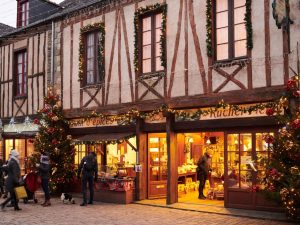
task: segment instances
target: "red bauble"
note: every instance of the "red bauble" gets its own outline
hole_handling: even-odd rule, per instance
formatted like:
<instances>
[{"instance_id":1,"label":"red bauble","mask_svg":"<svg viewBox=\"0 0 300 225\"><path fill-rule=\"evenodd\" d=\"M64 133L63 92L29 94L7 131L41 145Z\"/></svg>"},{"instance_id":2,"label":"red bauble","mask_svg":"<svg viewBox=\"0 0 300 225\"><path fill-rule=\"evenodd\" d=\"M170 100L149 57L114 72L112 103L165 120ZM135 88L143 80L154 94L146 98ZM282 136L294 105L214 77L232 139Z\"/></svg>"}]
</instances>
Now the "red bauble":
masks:
<instances>
[{"instance_id":1,"label":"red bauble","mask_svg":"<svg viewBox=\"0 0 300 225\"><path fill-rule=\"evenodd\" d=\"M266 110L266 114L269 116L271 116L275 113L274 112L273 108L267 108Z\"/></svg>"},{"instance_id":2,"label":"red bauble","mask_svg":"<svg viewBox=\"0 0 300 225\"><path fill-rule=\"evenodd\" d=\"M40 124L40 122L37 118L35 119L34 119L33 123L36 124Z\"/></svg>"}]
</instances>

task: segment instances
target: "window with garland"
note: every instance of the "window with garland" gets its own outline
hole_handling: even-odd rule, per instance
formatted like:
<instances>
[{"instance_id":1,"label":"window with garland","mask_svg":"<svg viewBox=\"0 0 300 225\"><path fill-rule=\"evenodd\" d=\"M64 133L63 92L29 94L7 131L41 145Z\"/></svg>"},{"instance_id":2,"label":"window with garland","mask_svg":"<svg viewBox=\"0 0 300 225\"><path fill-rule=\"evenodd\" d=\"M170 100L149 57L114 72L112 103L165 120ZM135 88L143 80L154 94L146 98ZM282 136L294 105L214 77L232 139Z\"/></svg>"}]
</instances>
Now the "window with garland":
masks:
<instances>
[{"instance_id":1,"label":"window with garland","mask_svg":"<svg viewBox=\"0 0 300 225\"><path fill-rule=\"evenodd\" d=\"M152 12L151 14L147 14L141 17L141 28L140 32L141 32L140 38L141 42L140 47L141 45L141 51L140 49L141 54L140 58L141 62L140 68L141 67L142 74L157 72L164 70L164 67L162 66L161 55L162 55L161 48L162 23L162 12Z\"/></svg>"},{"instance_id":2,"label":"window with garland","mask_svg":"<svg viewBox=\"0 0 300 225\"><path fill-rule=\"evenodd\" d=\"M247 55L247 34L245 17L246 11L246 0L216 0L215 3L215 42L216 56L215 58L217 61L238 59Z\"/></svg>"},{"instance_id":3,"label":"window with garland","mask_svg":"<svg viewBox=\"0 0 300 225\"><path fill-rule=\"evenodd\" d=\"M83 34L84 38L84 50L85 48L84 54L85 52L84 59L84 84L86 85L90 85L99 84L103 82L105 74L105 71L101 68L104 67L104 57L102 57L102 53L100 49L105 47L100 45L102 45L102 35L100 31L91 31Z\"/></svg>"}]
</instances>

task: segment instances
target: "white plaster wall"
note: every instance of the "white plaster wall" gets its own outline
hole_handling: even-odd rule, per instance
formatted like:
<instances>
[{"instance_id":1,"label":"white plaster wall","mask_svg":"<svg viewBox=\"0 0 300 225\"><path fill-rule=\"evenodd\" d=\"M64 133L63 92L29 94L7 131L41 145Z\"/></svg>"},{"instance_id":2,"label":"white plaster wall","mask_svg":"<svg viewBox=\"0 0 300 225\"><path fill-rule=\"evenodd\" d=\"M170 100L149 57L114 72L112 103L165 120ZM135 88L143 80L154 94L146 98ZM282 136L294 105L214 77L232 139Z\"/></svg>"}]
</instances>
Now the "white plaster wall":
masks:
<instances>
[{"instance_id":1,"label":"white plaster wall","mask_svg":"<svg viewBox=\"0 0 300 225\"><path fill-rule=\"evenodd\" d=\"M113 104L118 103L119 99L119 95L118 76L118 60L117 56L118 50L118 27L115 38L114 54L112 58L111 57L112 48L114 33L115 26L116 20L116 11L114 11L107 14L106 13L105 20L106 22L105 27L106 25L105 52L105 63L106 77L105 75L106 88L106 92L107 94L108 86L108 81L109 71L110 61L113 60L112 67L111 77L109 89L108 104Z\"/></svg>"},{"instance_id":2,"label":"white plaster wall","mask_svg":"<svg viewBox=\"0 0 300 225\"><path fill-rule=\"evenodd\" d=\"M39 66L39 70L36 72L40 73L43 72L43 67L44 51L44 41L45 33L42 33L40 36L40 43L39 52L40 50L39 54L39 58L38 60ZM46 55L47 54L46 52L48 51L45 51Z\"/></svg>"},{"instance_id":3,"label":"white plaster wall","mask_svg":"<svg viewBox=\"0 0 300 225\"><path fill-rule=\"evenodd\" d=\"M14 43L14 49L18 49L27 47L27 39L25 39Z\"/></svg>"},{"instance_id":4,"label":"white plaster wall","mask_svg":"<svg viewBox=\"0 0 300 225\"><path fill-rule=\"evenodd\" d=\"M297 70L297 45L297 41L298 43L298 51L300 55L300 7L299 3L300 4L298 0L290 0L290 16L292 20L295 23L290 26L290 34L291 42L290 40L291 53L289 59L291 69L292 67L296 72ZM292 74L294 73L290 73L290 76L294 75Z\"/></svg>"},{"instance_id":5,"label":"white plaster wall","mask_svg":"<svg viewBox=\"0 0 300 225\"><path fill-rule=\"evenodd\" d=\"M252 27L254 32L253 33L253 41L252 60L253 58L252 67L252 76L253 88L263 87L266 86L265 60L265 39L264 16L264 2L262 1L252 1ZM270 17L272 17L271 10L270 12Z\"/></svg>"},{"instance_id":6,"label":"white plaster wall","mask_svg":"<svg viewBox=\"0 0 300 225\"><path fill-rule=\"evenodd\" d=\"M32 98L32 89L30 88L32 83L32 79L33 80L31 77L29 80L28 78L28 96L27 100L28 102L28 114L32 114L33 113L32 110L32 103L33 105Z\"/></svg>"},{"instance_id":7,"label":"white plaster wall","mask_svg":"<svg viewBox=\"0 0 300 225\"><path fill-rule=\"evenodd\" d=\"M188 24L189 46L189 53L188 51L189 63L188 67L189 71L189 95L203 94L203 85L201 76L198 65L193 36L190 23L190 19ZM193 4L195 21L196 25L196 31L199 39L203 62L206 78L207 83L208 81L208 64L207 59L208 61L206 50L206 15L205 10L206 5L206 1L194 1Z\"/></svg>"},{"instance_id":8,"label":"white plaster wall","mask_svg":"<svg viewBox=\"0 0 300 225\"><path fill-rule=\"evenodd\" d=\"M33 70L33 74L36 74L37 72L38 55L38 35L35 35L34 38L34 59L33 68L34 66Z\"/></svg>"},{"instance_id":9,"label":"white plaster wall","mask_svg":"<svg viewBox=\"0 0 300 225\"><path fill-rule=\"evenodd\" d=\"M271 66L271 74L272 74L271 78L272 82L272 86L277 85L282 85L284 81L284 77L283 56L283 47L282 30L277 28L275 21L271 13L270 18L270 46ZM269 7L271 11L269 12L272 12L272 1L270 1L270 5Z\"/></svg>"},{"instance_id":10,"label":"white plaster wall","mask_svg":"<svg viewBox=\"0 0 300 225\"><path fill-rule=\"evenodd\" d=\"M78 81L79 75L78 77L79 71L79 52L80 32L80 23L76 23L73 27L73 58L72 67L73 73L69 75L72 76L73 76L72 79L72 100L73 108L79 108L80 106L80 82ZM69 65L66 66L70 67Z\"/></svg>"},{"instance_id":11,"label":"white plaster wall","mask_svg":"<svg viewBox=\"0 0 300 225\"><path fill-rule=\"evenodd\" d=\"M27 58L28 56L28 66L27 64L28 70L28 75L32 75L33 74L32 67L32 60L34 60L33 57L33 53L32 55L33 51L32 52L33 45L33 41L32 43L33 38L29 38L28 47Z\"/></svg>"},{"instance_id":12,"label":"white plaster wall","mask_svg":"<svg viewBox=\"0 0 300 225\"><path fill-rule=\"evenodd\" d=\"M69 109L70 107L70 100L69 102L70 96L70 65L72 65L72 63L70 60L70 28L69 26L65 28L64 27L63 34L63 77L63 105L64 109Z\"/></svg>"}]
</instances>

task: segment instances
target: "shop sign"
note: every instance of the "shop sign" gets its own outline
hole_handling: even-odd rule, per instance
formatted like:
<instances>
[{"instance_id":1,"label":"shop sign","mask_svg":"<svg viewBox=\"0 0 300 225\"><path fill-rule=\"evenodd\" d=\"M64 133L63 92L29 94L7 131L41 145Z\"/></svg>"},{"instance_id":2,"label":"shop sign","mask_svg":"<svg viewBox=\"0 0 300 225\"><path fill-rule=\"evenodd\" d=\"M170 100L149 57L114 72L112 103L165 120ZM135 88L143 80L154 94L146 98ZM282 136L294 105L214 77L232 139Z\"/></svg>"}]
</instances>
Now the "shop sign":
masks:
<instances>
[{"instance_id":1,"label":"shop sign","mask_svg":"<svg viewBox=\"0 0 300 225\"><path fill-rule=\"evenodd\" d=\"M216 110L209 110L209 108L201 108L201 110L206 111L208 111L208 113L204 115L203 113L199 119L200 120L211 120L222 119L241 118L260 117L262 117L267 116L266 111L266 109L257 109L256 111L248 112L246 111L244 112L240 110L234 110L234 108L230 107L226 108L220 108ZM198 110L196 109L190 109L192 110L187 110L184 112L190 113L194 113ZM241 106L246 108L245 109L251 106L253 106L256 104L245 104ZM177 116L175 121L184 121L184 117L183 119Z\"/></svg>"},{"instance_id":2,"label":"shop sign","mask_svg":"<svg viewBox=\"0 0 300 225\"><path fill-rule=\"evenodd\" d=\"M3 132L6 133L14 133L31 132L38 132L39 128L39 126L35 124L30 124L29 126L22 123L18 124L8 124L4 125Z\"/></svg>"},{"instance_id":3,"label":"shop sign","mask_svg":"<svg viewBox=\"0 0 300 225\"><path fill-rule=\"evenodd\" d=\"M110 126L116 126L120 125L116 122L118 121L110 121L104 118L98 118L94 117L96 118L82 119L72 119L70 122L70 128L86 128L93 127Z\"/></svg>"}]
</instances>

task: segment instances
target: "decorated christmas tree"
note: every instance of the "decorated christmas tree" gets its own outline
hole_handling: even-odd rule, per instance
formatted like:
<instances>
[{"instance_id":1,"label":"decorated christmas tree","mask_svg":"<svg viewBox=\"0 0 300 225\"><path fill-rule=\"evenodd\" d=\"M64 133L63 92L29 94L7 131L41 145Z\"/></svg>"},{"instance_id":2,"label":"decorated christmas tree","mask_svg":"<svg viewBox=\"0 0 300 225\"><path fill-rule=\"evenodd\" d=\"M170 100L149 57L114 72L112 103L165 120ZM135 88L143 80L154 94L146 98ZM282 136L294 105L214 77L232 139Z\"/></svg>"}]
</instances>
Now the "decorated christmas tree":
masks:
<instances>
[{"instance_id":1,"label":"decorated christmas tree","mask_svg":"<svg viewBox=\"0 0 300 225\"><path fill-rule=\"evenodd\" d=\"M54 93L53 89L49 87L47 95L44 99L44 107L40 110L38 112L40 120L35 118L34 123L39 125L39 131L36 136L34 140L34 153L29 160L32 162L38 162L41 154L49 154L50 158L51 167L50 184L50 189L54 192L60 192L66 185L71 183L75 176L74 158L75 152L74 148L71 144L72 135L67 135L68 127L68 121L64 117L62 112L62 108L60 104L60 100L58 95Z\"/></svg>"},{"instance_id":2,"label":"decorated christmas tree","mask_svg":"<svg viewBox=\"0 0 300 225\"><path fill-rule=\"evenodd\" d=\"M265 139L271 148L271 157L268 163L265 180L266 184L266 192L268 192L269 196L277 197L285 209L288 217L295 219L300 219L300 115L299 104L300 100L299 81L299 75L295 74L293 78L287 82L286 93L279 101L279 105L284 111L284 115L278 115L279 121L283 125L275 137L268 135Z\"/></svg>"}]
</instances>

